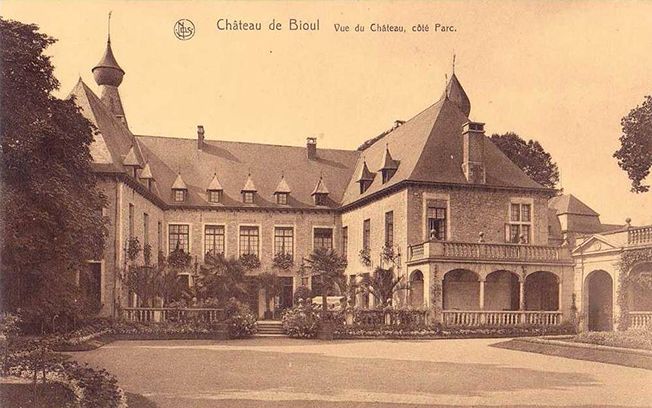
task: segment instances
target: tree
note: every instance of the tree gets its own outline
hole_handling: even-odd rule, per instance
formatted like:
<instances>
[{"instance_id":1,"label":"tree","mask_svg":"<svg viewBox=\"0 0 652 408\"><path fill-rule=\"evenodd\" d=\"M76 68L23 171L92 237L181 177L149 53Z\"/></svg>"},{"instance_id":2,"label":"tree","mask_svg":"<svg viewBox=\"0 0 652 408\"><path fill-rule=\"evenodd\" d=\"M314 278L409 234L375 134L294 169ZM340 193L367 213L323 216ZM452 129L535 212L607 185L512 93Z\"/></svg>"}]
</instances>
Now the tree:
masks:
<instances>
[{"instance_id":1,"label":"tree","mask_svg":"<svg viewBox=\"0 0 652 408\"><path fill-rule=\"evenodd\" d=\"M347 261L345 257L339 255L332 249L318 247L305 260L307 269L311 271L312 276L319 276L321 280L322 302L322 309L325 315L327 309L327 294L329 289L345 280L344 272L347 266Z\"/></svg>"},{"instance_id":2,"label":"tree","mask_svg":"<svg viewBox=\"0 0 652 408\"><path fill-rule=\"evenodd\" d=\"M557 165L552 159L551 155L543 149L539 142L532 140L528 140L527 142L514 132L508 132L503 134L493 134L490 139L503 153L532 179L543 186L550 188L555 188L559 181L559 171Z\"/></svg>"},{"instance_id":3,"label":"tree","mask_svg":"<svg viewBox=\"0 0 652 408\"><path fill-rule=\"evenodd\" d=\"M0 19L0 98L2 102L0 109L0 231L2 239L0 254L2 297L2 308L10 310L38 305L45 319L52 319L68 308L72 310L83 301L84 295L75 284L77 273L85 273L88 259L98 259L102 253L107 232L106 221L101 212L107 201L97 187L89 147L93 140L94 127L81 113L73 100L60 100L50 94L59 87L49 56L44 55L44 50L56 40L38 31L38 26ZM67 292L46 299L55 288Z\"/></svg>"},{"instance_id":4,"label":"tree","mask_svg":"<svg viewBox=\"0 0 652 408\"><path fill-rule=\"evenodd\" d=\"M221 254L214 254L207 253L205 259L205 263L200 269L199 287L199 292L202 298L214 297L218 299L220 303L225 304L229 299L234 298L240 301L244 301L248 293L248 286L246 280L246 272L239 260L232 257L227 259Z\"/></svg>"},{"instance_id":5,"label":"tree","mask_svg":"<svg viewBox=\"0 0 652 408\"><path fill-rule=\"evenodd\" d=\"M649 185L642 184L649 174L652 163L652 95L649 95L644 98L643 104L631 110L629 114L621 119L622 133L620 137L621 148L612 155L618 160L618 165L627 172L628 177L631 181L631 192L640 193L649 191Z\"/></svg>"},{"instance_id":6,"label":"tree","mask_svg":"<svg viewBox=\"0 0 652 408\"><path fill-rule=\"evenodd\" d=\"M393 267L386 269L379 267L377 267L371 276L365 276L362 281L361 285L379 301L381 305L386 303L388 300L393 298L394 294L402 290L407 290L407 286L402 281L403 276L395 277Z\"/></svg>"}]
</instances>

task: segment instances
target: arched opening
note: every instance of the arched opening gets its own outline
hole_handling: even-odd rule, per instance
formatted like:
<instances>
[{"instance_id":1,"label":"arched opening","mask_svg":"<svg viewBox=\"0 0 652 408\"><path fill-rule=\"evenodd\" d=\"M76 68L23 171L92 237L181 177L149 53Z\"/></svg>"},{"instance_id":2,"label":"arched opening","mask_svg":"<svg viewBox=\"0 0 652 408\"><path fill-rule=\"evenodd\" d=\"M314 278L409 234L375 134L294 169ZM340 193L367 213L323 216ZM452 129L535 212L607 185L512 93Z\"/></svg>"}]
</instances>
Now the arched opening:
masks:
<instances>
[{"instance_id":1,"label":"arched opening","mask_svg":"<svg viewBox=\"0 0 652 408\"><path fill-rule=\"evenodd\" d=\"M420 308L424 306L424 278L422 272L419 270L415 270L410 276L410 292L409 290L410 303L411 307Z\"/></svg>"},{"instance_id":2,"label":"arched opening","mask_svg":"<svg viewBox=\"0 0 652 408\"><path fill-rule=\"evenodd\" d=\"M588 319L588 329L591 331L608 331L613 329L613 282L611 276L606 271L598 270L590 273L586 279Z\"/></svg>"},{"instance_id":3,"label":"arched opening","mask_svg":"<svg viewBox=\"0 0 652 408\"><path fill-rule=\"evenodd\" d=\"M652 263L643 263L634 267L630 273L630 282L628 286L628 309L632 312L652 311Z\"/></svg>"},{"instance_id":4,"label":"arched opening","mask_svg":"<svg viewBox=\"0 0 652 408\"><path fill-rule=\"evenodd\" d=\"M517 275L509 271L503 270L491 272L486 278L485 283L485 310L496 311L512 311L519 310L519 280Z\"/></svg>"},{"instance_id":5,"label":"arched opening","mask_svg":"<svg viewBox=\"0 0 652 408\"><path fill-rule=\"evenodd\" d=\"M444 275L443 286L443 309L448 310L479 310L480 284L478 275L472 271L463 269L456 269L448 272Z\"/></svg>"},{"instance_id":6,"label":"arched opening","mask_svg":"<svg viewBox=\"0 0 652 408\"><path fill-rule=\"evenodd\" d=\"M529 311L555 311L559 310L559 288L558 279L556 275L550 272L544 271L539 271L528 275L525 280L525 309Z\"/></svg>"}]
</instances>

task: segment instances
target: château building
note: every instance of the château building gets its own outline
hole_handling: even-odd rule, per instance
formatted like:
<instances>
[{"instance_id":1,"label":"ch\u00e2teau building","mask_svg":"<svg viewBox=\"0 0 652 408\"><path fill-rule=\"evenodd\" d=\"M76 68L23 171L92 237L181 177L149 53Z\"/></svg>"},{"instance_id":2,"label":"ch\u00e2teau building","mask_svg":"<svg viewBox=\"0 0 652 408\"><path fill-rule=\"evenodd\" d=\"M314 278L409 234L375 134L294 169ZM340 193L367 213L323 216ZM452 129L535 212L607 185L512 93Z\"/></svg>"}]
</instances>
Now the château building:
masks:
<instances>
[{"instance_id":1,"label":"ch\u00e2teau building","mask_svg":"<svg viewBox=\"0 0 652 408\"><path fill-rule=\"evenodd\" d=\"M121 308L136 305L137 299L128 292L121 275L127 263L126 244L132 236L166 255L178 247L191 255L198 266L209 252L232 257L253 254L261 261L259 272L271 270L275 254L291 255L296 266L317 247L332 248L348 258L346 274L352 281L372 272L376 266L392 266L411 288L394 303L440 311L444 324L559 324L589 300L581 296L584 281L580 274L584 248L597 241L612 242L600 234L609 229L625 231L626 227L601 225L596 213L572 196L558 196L556 191L535 183L484 135L484 123L471 119L471 101L454 72L441 95L433 95L433 103L407 121L397 121L391 129L363 143L358 150L324 149L310 136L303 147L214 140L203 126L197 126L195 136L180 138L132 134L118 91L125 73L114 57L109 38L103 58L92 70L99 95L80 79L71 94L98 131L91 148L94 169L109 203L104 212L112 224L103 258L89 262L103 314L113 315ZM281 295L271 301L275 308L291 307L293 290L300 285L317 285L293 271L278 271L282 285ZM261 317L266 306L262 291L249 302ZM355 306L374 307L374 298L359 294ZM192 272L186 280L192 286Z\"/></svg>"}]
</instances>

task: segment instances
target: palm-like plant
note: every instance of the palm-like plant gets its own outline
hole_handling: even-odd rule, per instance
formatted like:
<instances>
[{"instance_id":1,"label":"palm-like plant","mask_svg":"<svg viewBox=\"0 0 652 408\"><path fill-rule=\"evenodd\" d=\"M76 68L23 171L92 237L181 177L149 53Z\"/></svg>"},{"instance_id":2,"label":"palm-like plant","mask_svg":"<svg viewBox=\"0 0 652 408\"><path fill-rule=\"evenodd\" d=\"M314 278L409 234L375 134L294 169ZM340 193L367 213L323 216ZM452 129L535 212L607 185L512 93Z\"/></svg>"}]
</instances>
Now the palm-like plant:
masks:
<instances>
[{"instance_id":1,"label":"palm-like plant","mask_svg":"<svg viewBox=\"0 0 652 408\"><path fill-rule=\"evenodd\" d=\"M320 276L322 284L322 309L325 315L327 308L327 297L328 289L336 285L346 285L346 279L344 273L347 266L347 260L332 249L317 247L305 260L307 269L311 272L312 276Z\"/></svg>"},{"instance_id":2,"label":"palm-like plant","mask_svg":"<svg viewBox=\"0 0 652 408\"><path fill-rule=\"evenodd\" d=\"M235 298L239 300L244 300L248 292L246 280L246 272L240 261L232 257L228 259L221 254L207 253L205 257L205 263L200 269L200 275L198 285L199 292L202 297L214 297L225 303L229 298Z\"/></svg>"},{"instance_id":3,"label":"palm-like plant","mask_svg":"<svg viewBox=\"0 0 652 408\"><path fill-rule=\"evenodd\" d=\"M377 267L371 275L363 278L361 284L367 292L372 294L382 305L389 299L393 298L394 294L402 290L407 290L408 288L406 284L402 282L403 276L395 277L393 267L386 269L379 267Z\"/></svg>"}]
</instances>

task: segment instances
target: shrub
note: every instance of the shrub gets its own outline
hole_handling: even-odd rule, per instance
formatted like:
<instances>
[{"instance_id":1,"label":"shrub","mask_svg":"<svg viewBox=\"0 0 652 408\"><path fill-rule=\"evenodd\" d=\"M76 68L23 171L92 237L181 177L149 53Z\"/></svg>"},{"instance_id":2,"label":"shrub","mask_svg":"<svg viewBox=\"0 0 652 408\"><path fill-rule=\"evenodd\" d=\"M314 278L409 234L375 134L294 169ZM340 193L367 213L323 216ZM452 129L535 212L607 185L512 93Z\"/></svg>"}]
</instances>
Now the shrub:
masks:
<instances>
[{"instance_id":1,"label":"shrub","mask_svg":"<svg viewBox=\"0 0 652 408\"><path fill-rule=\"evenodd\" d=\"M311 289L306 286L301 285L297 287L295 291L293 296L294 304L298 304L299 299L303 299L309 301L310 301L312 292Z\"/></svg>"},{"instance_id":2,"label":"shrub","mask_svg":"<svg viewBox=\"0 0 652 408\"><path fill-rule=\"evenodd\" d=\"M317 334L319 323L319 315L317 310L309 303L305 306L299 301L299 305L286 311L283 315L282 322L284 332L289 336L295 338L314 338Z\"/></svg>"},{"instance_id":3,"label":"shrub","mask_svg":"<svg viewBox=\"0 0 652 408\"><path fill-rule=\"evenodd\" d=\"M253 336L257 331L257 325L256 318L248 306L233 298L228 301L225 309L226 325L227 323L230 338L245 338Z\"/></svg>"}]
</instances>

